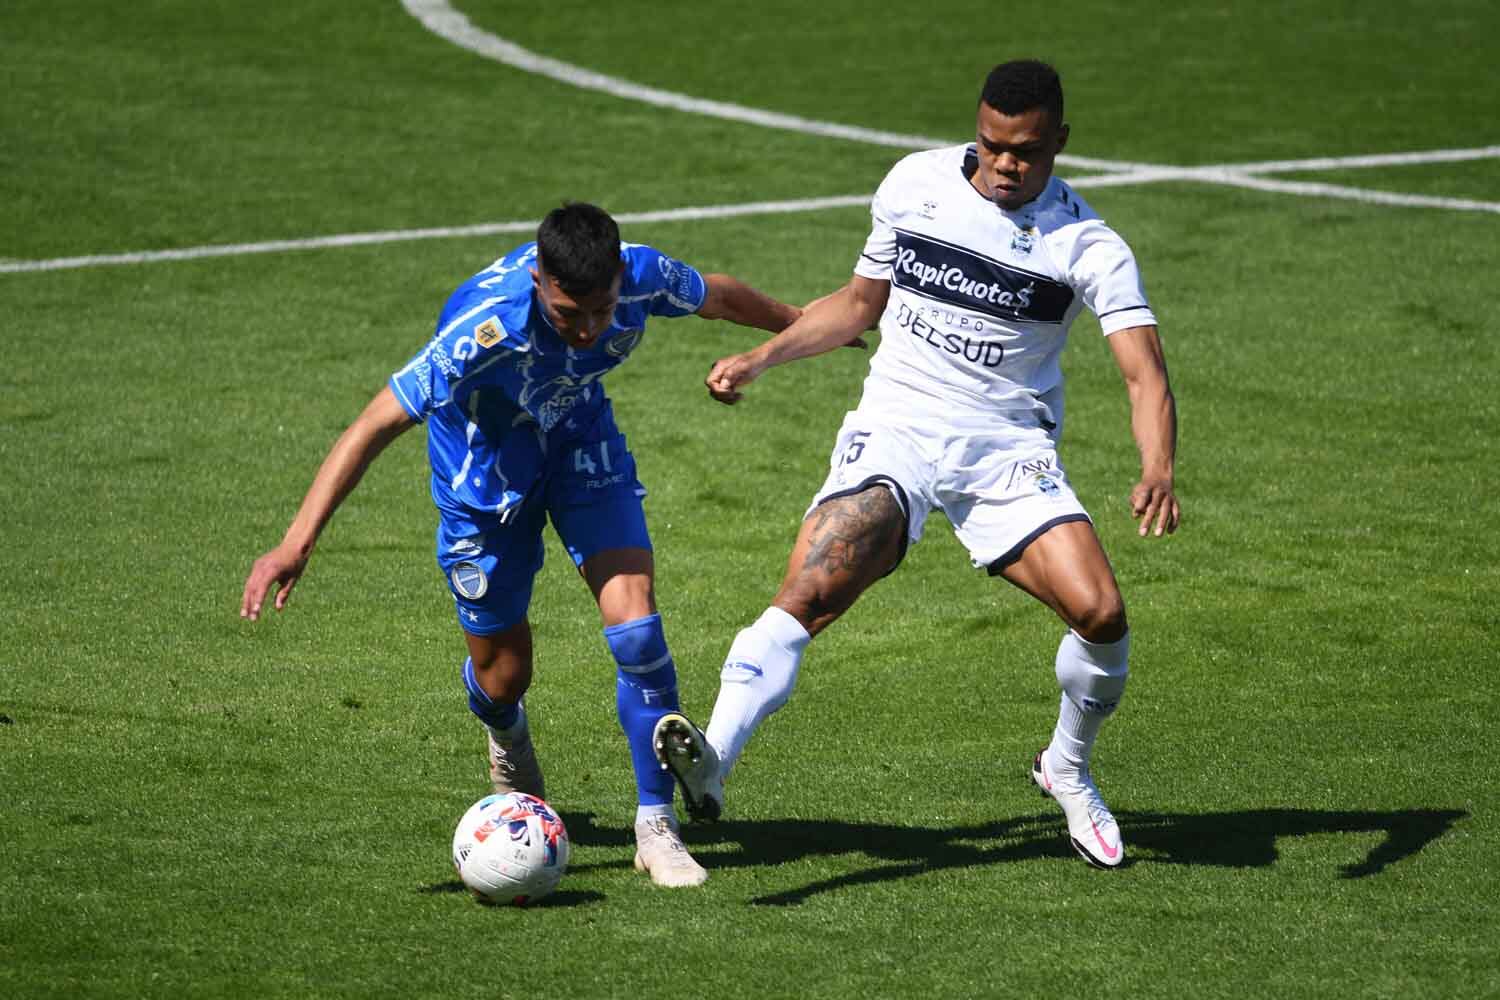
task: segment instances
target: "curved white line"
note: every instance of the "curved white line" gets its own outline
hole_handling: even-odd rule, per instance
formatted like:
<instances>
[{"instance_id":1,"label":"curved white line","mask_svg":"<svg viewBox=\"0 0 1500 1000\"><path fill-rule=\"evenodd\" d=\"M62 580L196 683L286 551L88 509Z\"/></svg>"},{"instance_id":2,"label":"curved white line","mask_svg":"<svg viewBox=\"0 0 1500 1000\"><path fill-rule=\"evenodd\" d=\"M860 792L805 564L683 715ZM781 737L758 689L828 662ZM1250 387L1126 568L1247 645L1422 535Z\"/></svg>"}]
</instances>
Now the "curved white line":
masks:
<instances>
[{"instance_id":1,"label":"curved white line","mask_svg":"<svg viewBox=\"0 0 1500 1000\"><path fill-rule=\"evenodd\" d=\"M403 7L430 31L464 49L515 68L584 89L594 90L621 98L690 113L751 124L764 127L904 149L924 149L954 144L952 139L902 134L815 120L723 102L704 99L636 84L537 54L477 27L445 0L402 0ZM1144 169L1150 165L1063 155L1057 161L1064 166L1109 171Z\"/></svg>"}]
</instances>

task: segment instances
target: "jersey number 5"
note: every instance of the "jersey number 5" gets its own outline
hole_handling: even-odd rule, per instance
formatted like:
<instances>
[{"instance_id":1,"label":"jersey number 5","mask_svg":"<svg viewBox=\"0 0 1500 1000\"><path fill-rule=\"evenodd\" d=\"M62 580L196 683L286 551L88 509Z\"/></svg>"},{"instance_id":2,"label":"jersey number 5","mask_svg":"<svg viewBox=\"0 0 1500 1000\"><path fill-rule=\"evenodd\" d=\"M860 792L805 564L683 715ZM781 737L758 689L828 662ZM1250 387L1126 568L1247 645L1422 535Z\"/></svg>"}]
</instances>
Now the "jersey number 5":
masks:
<instances>
[{"instance_id":1,"label":"jersey number 5","mask_svg":"<svg viewBox=\"0 0 1500 1000\"><path fill-rule=\"evenodd\" d=\"M846 447L840 459L840 466L852 464L860 458L865 447L866 441L870 436L870 432L855 431L851 436L849 443Z\"/></svg>"}]
</instances>

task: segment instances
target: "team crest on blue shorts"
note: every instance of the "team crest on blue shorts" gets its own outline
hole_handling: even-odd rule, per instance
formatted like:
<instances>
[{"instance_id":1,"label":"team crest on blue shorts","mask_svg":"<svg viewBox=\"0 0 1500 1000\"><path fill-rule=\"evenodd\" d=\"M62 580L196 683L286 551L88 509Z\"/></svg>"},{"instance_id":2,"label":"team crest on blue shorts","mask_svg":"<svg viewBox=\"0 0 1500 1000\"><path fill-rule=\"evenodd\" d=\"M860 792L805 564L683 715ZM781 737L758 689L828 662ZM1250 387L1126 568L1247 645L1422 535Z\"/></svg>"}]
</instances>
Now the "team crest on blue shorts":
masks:
<instances>
[{"instance_id":1,"label":"team crest on blue shorts","mask_svg":"<svg viewBox=\"0 0 1500 1000\"><path fill-rule=\"evenodd\" d=\"M471 561L461 561L453 566L450 575L454 587L458 594L469 600L478 600L484 596L488 588L488 578L483 569L477 564Z\"/></svg>"}]
</instances>

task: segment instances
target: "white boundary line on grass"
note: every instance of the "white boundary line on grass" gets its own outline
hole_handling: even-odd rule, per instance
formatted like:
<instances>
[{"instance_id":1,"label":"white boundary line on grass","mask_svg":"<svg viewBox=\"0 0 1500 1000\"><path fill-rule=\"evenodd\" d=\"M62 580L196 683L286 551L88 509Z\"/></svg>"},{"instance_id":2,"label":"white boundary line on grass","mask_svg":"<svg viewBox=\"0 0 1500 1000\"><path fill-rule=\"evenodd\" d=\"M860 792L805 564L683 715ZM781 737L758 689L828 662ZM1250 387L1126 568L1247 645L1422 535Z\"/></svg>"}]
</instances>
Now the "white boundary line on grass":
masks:
<instances>
[{"instance_id":1,"label":"white boundary line on grass","mask_svg":"<svg viewBox=\"0 0 1500 1000\"><path fill-rule=\"evenodd\" d=\"M101 266L192 260L205 258L382 244L408 241L494 235L510 233L534 233L541 220L528 220L444 227L342 234L321 237L193 247L188 248L37 260L0 260L0 273L24 273ZM730 218L744 216L793 213L869 205L870 195L850 195L787 201L769 201L613 214L620 224L633 224Z\"/></svg>"},{"instance_id":2,"label":"white boundary line on grass","mask_svg":"<svg viewBox=\"0 0 1500 1000\"><path fill-rule=\"evenodd\" d=\"M1372 204L1500 213L1500 202L1405 194L1313 182L1272 180L1253 175L1409 165L1500 158L1500 145L1475 148L1186 167L1163 166L1071 156L1059 157L1059 164L1105 172L1068 181L1075 188L1105 187L1173 181L1211 183L1276 193L1352 200ZM572 85L679 110L769 127L901 148L926 148L948 144L945 140L885 132L818 121L647 88L539 56L475 27L445 0L402 0L404 8L434 33L477 54ZM22 273L382 244L408 241L533 232L538 222L533 220L343 234L317 237L34 260L0 259L0 273ZM698 220L803 212L868 205L870 194L781 201L768 201L616 214L624 224Z\"/></svg>"},{"instance_id":3,"label":"white boundary line on grass","mask_svg":"<svg viewBox=\"0 0 1500 1000\"><path fill-rule=\"evenodd\" d=\"M534 53L477 27L446 0L401 0L403 7L433 33L462 48L520 70L571 85L661 107L772 128L909 149L931 148L950 144L951 140L892 133L814 120L700 98L643 86ZM1339 198L1377 204L1500 213L1500 203L1390 192L1328 184L1252 180L1246 174L1329 170L1500 158L1500 145L1479 148L1188 167L1174 167L1064 155L1057 158L1059 165L1117 173L1106 183L1115 185L1181 180L1220 184L1278 193Z\"/></svg>"}]
</instances>

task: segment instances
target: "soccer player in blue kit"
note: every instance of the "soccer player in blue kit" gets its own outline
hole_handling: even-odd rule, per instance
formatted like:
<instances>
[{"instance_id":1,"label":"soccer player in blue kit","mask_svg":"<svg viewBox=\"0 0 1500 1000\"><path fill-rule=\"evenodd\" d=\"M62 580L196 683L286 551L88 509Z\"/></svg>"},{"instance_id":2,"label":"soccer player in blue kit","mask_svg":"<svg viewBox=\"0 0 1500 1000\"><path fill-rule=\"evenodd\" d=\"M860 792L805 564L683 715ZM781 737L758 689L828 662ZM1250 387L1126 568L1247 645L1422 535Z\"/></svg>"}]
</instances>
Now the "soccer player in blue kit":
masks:
<instances>
[{"instance_id":1,"label":"soccer player in blue kit","mask_svg":"<svg viewBox=\"0 0 1500 1000\"><path fill-rule=\"evenodd\" d=\"M391 441L418 423L427 422L432 497L439 511L436 558L452 593L469 652L462 671L470 707L486 728L494 789L543 795L543 783L522 700L532 678L532 639L527 615L534 577L543 561L542 529L549 518L599 605L606 642L616 664L617 713L631 750L638 793L636 867L664 886L699 885L708 877L682 844L673 810L674 778L660 768L651 744L656 721L679 706L675 669L653 595L653 559L634 462L599 380L639 346L648 316L697 315L777 332L801 313L724 274L705 274L646 245L622 244L615 220L596 206L575 202L554 210L541 222L535 242L518 247L461 285L445 303L432 340L382 388L331 448L281 543L256 561L244 587L240 616L255 621L272 587L280 611L304 571L321 530L371 462Z\"/></svg>"}]
</instances>

